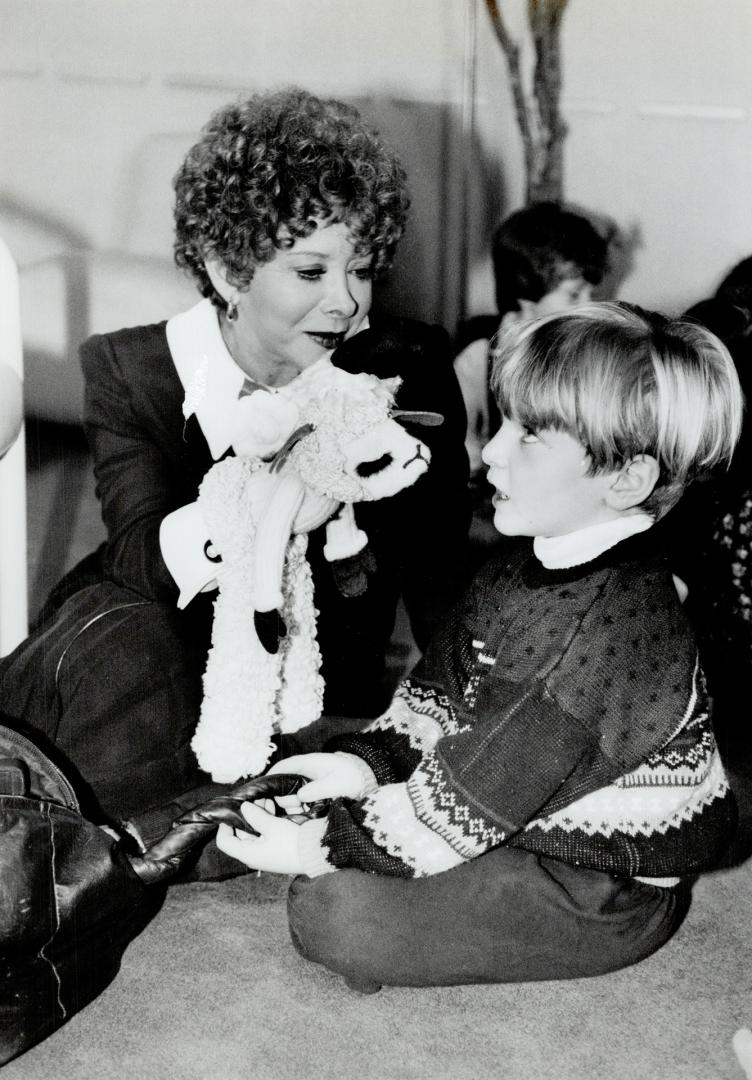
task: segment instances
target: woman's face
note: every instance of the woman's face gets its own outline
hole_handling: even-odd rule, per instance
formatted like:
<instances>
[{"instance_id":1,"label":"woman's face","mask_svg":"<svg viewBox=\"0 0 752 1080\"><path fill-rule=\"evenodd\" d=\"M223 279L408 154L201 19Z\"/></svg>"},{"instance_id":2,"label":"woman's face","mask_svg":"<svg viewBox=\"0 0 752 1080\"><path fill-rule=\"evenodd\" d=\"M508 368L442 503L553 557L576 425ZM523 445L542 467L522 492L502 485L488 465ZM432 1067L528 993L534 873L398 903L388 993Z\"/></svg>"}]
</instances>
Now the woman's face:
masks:
<instances>
[{"instance_id":1,"label":"woman's face","mask_svg":"<svg viewBox=\"0 0 752 1080\"><path fill-rule=\"evenodd\" d=\"M278 251L272 260L257 267L249 287L238 295L236 320L229 322L223 319L223 332L234 358L250 376L267 385L283 385L359 330L372 302L372 255L367 252L356 253L347 226L342 223L328 224L321 222L309 236L295 241L292 246Z\"/></svg>"}]
</instances>

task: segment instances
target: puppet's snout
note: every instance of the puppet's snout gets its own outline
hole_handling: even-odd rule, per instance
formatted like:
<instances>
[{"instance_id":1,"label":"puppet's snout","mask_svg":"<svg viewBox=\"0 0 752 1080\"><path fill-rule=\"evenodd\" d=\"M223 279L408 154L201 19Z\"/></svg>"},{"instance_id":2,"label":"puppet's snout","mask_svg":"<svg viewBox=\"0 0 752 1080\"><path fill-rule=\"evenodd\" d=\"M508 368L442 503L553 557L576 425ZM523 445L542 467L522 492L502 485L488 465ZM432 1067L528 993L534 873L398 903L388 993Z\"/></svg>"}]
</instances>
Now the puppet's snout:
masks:
<instances>
[{"instance_id":1,"label":"puppet's snout","mask_svg":"<svg viewBox=\"0 0 752 1080\"><path fill-rule=\"evenodd\" d=\"M386 419L358 438L349 443L344 449L345 461L345 472L357 480L361 487L363 500L374 500L390 496L409 486L428 468L430 461L430 452L425 444L418 440L392 419Z\"/></svg>"},{"instance_id":2,"label":"puppet's snout","mask_svg":"<svg viewBox=\"0 0 752 1080\"><path fill-rule=\"evenodd\" d=\"M421 472L426 470L430 461L430 454L426 446L418 440L415 440L415 452L414 456L403 464L403 469L407 469L412 467L414 463L418 463Z\"/></svg>"}]
</instances>

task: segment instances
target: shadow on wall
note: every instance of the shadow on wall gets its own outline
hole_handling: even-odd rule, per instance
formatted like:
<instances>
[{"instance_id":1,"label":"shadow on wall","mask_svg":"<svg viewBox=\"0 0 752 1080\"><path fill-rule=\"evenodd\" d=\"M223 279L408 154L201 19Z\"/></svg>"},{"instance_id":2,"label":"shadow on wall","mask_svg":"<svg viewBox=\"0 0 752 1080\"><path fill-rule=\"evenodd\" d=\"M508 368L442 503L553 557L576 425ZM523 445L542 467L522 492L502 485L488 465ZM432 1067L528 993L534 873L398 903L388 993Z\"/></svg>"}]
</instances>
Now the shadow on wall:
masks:
<instances>
[{"instance_id":1,"label":"shadow on wall","mask_svg":"<svg viewBox=\"0 0 752 1080\"><path fill-rule=\"evenodd\" d=\"M152 134L136 147L127 162L112 209L113 224L108 233L118 239L110 250L95 250L78 231L11 196L0 196L0 234L6 238L19 266L25 370L25 404L27 415L70 423L80 423L84 395L77 348L91 334L164 320L197 300L195 286L172 262L172 177L197 132ZM497 218L503 185L479 144L467 145L459 109L445 105L380 96L351 99L400 156L407 172L412 201L409 226L390 277L378 288L375 306L382 311L443 324L452 334L462 314L467 266L487 246L490 227Z\"/></svg>"},{"instance_id":2,"label":"shadow on wall","mask_svg":"<svg viewBox=\"0 0 752 1080\"><path fill-rule=\"evenodd\" d=\"M488 156L478 139L464 132L459 107L387 97L350 99L399 155L406 170L412 202L407 232L401 243L394 268L378 293L377 308L390 313L440 323L453 335L464 314L467 268L485 255L490 243L490 231L499 218L504 201L504 181L497 164Z\"/></svg>"}]
</instances>

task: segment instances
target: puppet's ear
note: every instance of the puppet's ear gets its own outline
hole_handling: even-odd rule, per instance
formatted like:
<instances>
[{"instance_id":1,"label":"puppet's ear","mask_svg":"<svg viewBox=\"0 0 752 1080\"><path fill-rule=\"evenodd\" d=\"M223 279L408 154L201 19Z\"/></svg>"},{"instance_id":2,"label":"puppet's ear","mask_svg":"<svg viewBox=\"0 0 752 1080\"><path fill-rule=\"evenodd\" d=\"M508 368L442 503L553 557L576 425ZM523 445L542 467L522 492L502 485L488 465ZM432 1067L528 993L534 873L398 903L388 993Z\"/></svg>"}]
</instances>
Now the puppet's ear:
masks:
<instances>
[{"instance_id":1,"label":"puppet's ear","mask_svg":"<svg viewBox=\"0 0 752 1080\"><path fill-rule=\"evenodd\" d=\"M295 445L306 436L315 430L315 425L308 423L299 427L292 432L283 445L277 452L271 460L270 467L271 472L277 472L281 469Z\"/></svg>"},{"instance_id":2,"label":"puppet's ear","mask_svg":"<svg viewBox=\"0 0 752 1080\"><path fill-rule=\"evenodd\" d=\"M394 398L401 386L403 381L401 377L396 375L393 376L381 377L377 375L376 377L392 396Z\"/></svg>"},{"instance_id":3,"label":"puppet's ear","mask_svg":"<svg viewBox=\"0 0 752 1080\"><path fill-rule=\"evenodd\" d=\"M444 415L430 411L416 411L402 410L396 409L389 414L391 418L401 423L413 423L431 427L436 426L440 426L444 421Z\"/></svg>"}]
</instances>

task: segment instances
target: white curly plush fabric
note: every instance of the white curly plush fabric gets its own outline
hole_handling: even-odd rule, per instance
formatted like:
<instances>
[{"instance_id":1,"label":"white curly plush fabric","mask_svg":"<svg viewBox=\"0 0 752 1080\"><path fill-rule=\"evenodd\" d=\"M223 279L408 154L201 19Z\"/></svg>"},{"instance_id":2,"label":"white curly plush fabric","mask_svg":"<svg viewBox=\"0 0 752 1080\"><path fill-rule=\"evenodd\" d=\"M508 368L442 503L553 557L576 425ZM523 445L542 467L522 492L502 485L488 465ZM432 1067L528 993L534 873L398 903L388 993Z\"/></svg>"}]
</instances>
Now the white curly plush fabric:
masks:
<instances>
[{"instance_id":1,"label":"white curly plush fabric","mask_svg":"<svg viewBox=\"0 0 752 1080\"><path fill-rule=\"evenodd\" d=\"M260 391L241 399L235 420L246 420L250 428L233 430L233 444L239 456L219 460L204 477L197 502L213 548L220 556L211 645L204 677L204 700L192 745L200 765L219 783L263 772L272 750L271 736L278 731L293 731L314 721L322 714L323 694L311 572L306 558L307 532L332 518L343 503L344 508L332 525L327 557L351 556L368 541L353 519L351 503L382 498L410 485L429 465L428 449L389 417L399 380L345 372L321 361L274 395ZM288 629L275 654L268 653L257 637L253 614L277 608ZM258 455L262 444L280 454L270 462Z\"/></svg>"},{"instance_id":2,"label":"white curly plush fabric","mask_svg":"<svg viewBox=\"0 0 752 1080\"><path fill-rule=\"evenodd\" d=\"M215 601L212 640L204 676L204 695L199 722L192 744L200 765L219 782L229 782L264 771L272 749L271 736L277 730L296 730L320 716L324 685L319 673L320 655L315 635L315 615L310 569L305 557L307 534L295 536L287 546L283 585L284 605L282 613L289 630L276 655L266 652L257 637L252 616L256 607L255 584L255 544L257 525L267 501L270 486L268 472L263 462L235 457L222 460L209 471L200 488L199 503L222 561L217 572L219 591Z\"/></svg>"}]
</instances>

